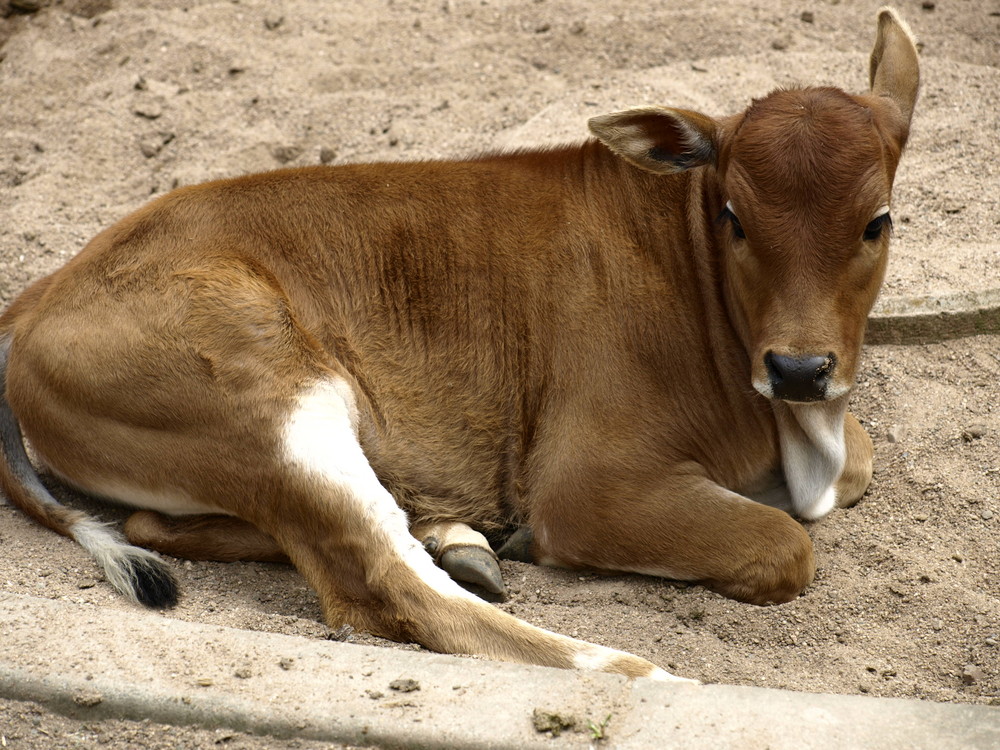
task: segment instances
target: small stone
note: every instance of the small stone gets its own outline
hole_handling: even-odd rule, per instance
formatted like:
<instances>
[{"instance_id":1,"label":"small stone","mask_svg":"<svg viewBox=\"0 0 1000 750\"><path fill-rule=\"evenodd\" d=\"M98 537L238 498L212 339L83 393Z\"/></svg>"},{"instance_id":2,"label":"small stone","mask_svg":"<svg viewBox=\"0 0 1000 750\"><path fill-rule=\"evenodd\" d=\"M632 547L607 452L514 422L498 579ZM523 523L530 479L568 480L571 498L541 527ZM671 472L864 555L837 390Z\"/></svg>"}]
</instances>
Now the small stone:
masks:
<instances>
[{"instance_id":1,"label":"small stone","mask_svg":"<svg viewBox=\"0 0 1000 750\"><path fill-rule=\"evenodd\" d=\"M985 639L985 644L991 647L995 647L999 644L997 638L991 636Z\"/></svg>"},{"instance_id":2,"label":"small stone","mask_svg":"<svg viewBox=\"0 0 1000 750\"><path fill-rule=\"evenodd\" d=\"M994 515L993 511L989 510L985 510L981 513L981 517L985 520L989 520L992 519Z\"/></svg>"},{"instance_id":3,"label":"small stone","mask_svg":"<svg viewBox=\"0 0 1000 750\"><path fill-rule=\"evenodd\" d=\"M985 425L981 424L974 424L965 429L962 434L963 442L970 443L985 436L987 429Z\"/></svg>"},{"instance_id":4,"label":"small stone","mask_svg":"<svg viewBox=\"0 0 1000 750\"><path fill-rule=\"evenodd\" d=\"M921 8L926 11L933 11L936 7L936 3L932 0L924 0L921 4Z\"/></svg>"},{"instance_id":5,"label":"small stone","mask_svg":"<svg viewBox=\"0 0 1000 750\"><path fill-rule=\"evenodd\" d=\"M783 51L787 49L789 45L789 43L786 39L780 38L772 41L771 45L772 49L779 51Z\"/></svg>"},{"instance_id":6,"label":"small stone","mask_svg":"<svg viewBox=\"0 0 1000 750\"><path fill-rule=\"evenodd\" d=\"M195 684L201 687L208 687L214 685L214 679L207 677L200 677L195 680Z\"/></svg>"},{"instance_id":7,"label":"small stone","mask_svg":"<svg viewBox=\"0 0 1000 750\"><path fill-rule=\"evenodd\" d=\"M574 35L578 35L582 34L585 30L585 25L582 21L578 20L572 23L569 28L569 32Z\"/></svg>"},{"instance_id":8,"label":"small stone","mask_svg":"<svg viewBox=\"0 0 1000 750\"><path fill-rule=\"evenodd\" d=\"M68 4L67 9L74 15L89 19L93 19L100 15L113 9L114 4L112 0L77 0Z\"/></svg>"},{"instance_id":9,"label":"small stone","mask_svg":"<svg viewBox=\"0 0 1000 750\"><path fill-rule=\"evenodd\" d=\"M380 691L374 690L366 690L366 694L369 698L373 700L377 700L383 698L385 694Z\"/></svg>"},{"instance_id":10,"label":"small stone","mask_svg":"<svg viewBox=\"0 0 1000 750\"><path fill-rule=\"evenodd\" d=\"M536 708L534 709L532 719L535 730L539 733L549 733L552 737L556 737L560 736L562 732L573 728L576 724L576 719L572 716L564 716L558 713Z\"/></svg>"},{"instance_id":11,"label":"small stone","mask_svg":"<svg viewBox=\"0 0 1000 750\"><path fill-rule=\"evenodd\" d=\"M157 119L163 115L163 104L158 98L141 100L134 105L132 109L133 114L151 120Z\"/></svg>"},{"instance_id":12,"label":"small stone","mask_svg":"<svg viewBox=\"0 0 1000 750\"><path fill-rule=\"evenodd\" d=\"M302 152L302 148L298 146L278 145L271 148L272 155L280 164L286 164L292 162L300 156Z\"/></svg>"},{"instance_id":13,"label":"small stone","mask_svg":"<svg viewBox=\"0 0 1000 750\"><path fill-rule=\"evenodd\" d=\"M932 621L932 629L937 632L942 630L944 626L943 621L939 619Z\"/></svg>"},{"instance_id":14,"label":"small stone","mask_svg":"<svg viewBox=\"0 0 1000 750\"><path fill-rule=\"evenodd\" d=\"M420 690L420 686L418 682L410 678L402 678L394 680L389 684L389 688L394 691L406 693Z\"/></svg>"},{"instance_id":15,"label":"small stone","mask_svg":"<svg viewBox=\"0 0 1000 750\"><path fill-rule=\"evenodd\" d=\"M93 707L103 702L103 696L101 693L94 691L85 691L73 695L72 699L75 704L84 707Z\"/></svg>"},{"instance_id":16,"label":"small stone","mask_svg":"<svg viewBox=\"0 0 1000 750\"><path fill-rule=\"evenodd\" d=\"M39 11L42 6L41 0L10 0L9 4L12 9L18 11L25 13L33 13Z\"/></svg>"},{"instance_id":17,"label":"small stone","mask_svg":"<svg viewBox=\"0 0 1000 750\"><path fill-rule=\"evenodd\" d=\"M174 134L170 133L160 132L161 133L149 134L141 138L139 145L141 153L147 158L152 158L158 155L162 150L164 146L171 142L174 138Z\"/></svg>"},{"instance_id":18,"label":"small stone","mask_svg":"<svg viewBox=\"0 0 1000 750\"><path fill-rule=\"evenodd\" d=\"M320 149L319 156L320 163L325 165L331 163L337 157L337 152L334 148L324 147Z\"/></svg>"},{"instance_id":19,"label":"small stone","mask_svg":"<svg viewBox=\"0 0 1000 750\"><path fill-rule=\"evenodd\" d=\"M923 522L927 521L929 518L928 514L923 513L919 513L914 516L914 518L919 522Z\"/></svg>"},{"instance_id":20,"label":"small stone","mask_svg":"<svg viewBox=\"0 0 1000 750\"><path fill-rule=\"evenodd\" d=\"M295 663L295 659L290 657L284 657L279 660L279 667L283 670L288 671L292 669Z\"/></svg>"},{"instance_id":21,"label":"small stone","mask_svg":"<svg viewBox=\"0 0 1000 750\"><path fill-rule=\"evenodd\" d=\"M349 641L354 631L353 627L348 624L344 624L335 630L328 633L325 639L334 641L345 642Z\"/></svg>"},{"instance_id":22,"label":"small stone","mask_svg":"<svg viewBox=\"0 0 1000 750\"><path fill-rule=\"evenodd\" d=\"M980 682L984 679L985 675L981 668L972 664L968 664L963 668L962 677L963 684L969 686Z\"/></svg>"},{"instance_id":23,"label":"small stone","mask_svg":"<svg viewBox=\"0 0 1000 750\"><path fill-rule=\"evenodd\" d=\"M237 678L242 679L247 679L253 676L252 670L248 667L243 666L235 670L234 674Z\"/></svg>"},{"instance_id":24,"label":"small stone","mask_svg":"<svg viewBox=\"0 0 1000 750\"><path fill-rule=\"evenodd\" d=\"M90 589L96 587L96 581L92 579L88 578L84 578L77 582L78 589Z\"/></svg>"},{"instance_id":25,"label":"small stone","mask_svg":"<svg viewBox=\"0 0 1000 750\"><path fill-rule=\"evenodd\" d=\"M889 443L895 444L901 442L905 436L905 428L899 425L891 425L887 432L887 439Z\"/></svg>"},{"instance_id":26,"label":"small stone","mask_svg":"<svg viewBox=\"0 0 1000 750\"><path fill-rule=\"evenodd\" d=\"M547 22L542 22L535 26L534 31L539 34L548 32L551 28L551 24Z\"/></svg>"},{"instance_id":27,"label":"small stone","mask_svg":"<svg viewBox=\"0 0 1000 750\"><path fill-rule=\"evenodd\" d=\"M814 23L814 13L811 11L803 11L800 16L801 22L810 24Z\"/></svg>"},{"instance_id":28,"label":"small stone","mask_svg":"<svg viewBox=\"0 0 1000 750\"><path fill-rule=\"evenodd\" d=\"M951 557L954 561L960 563L964 562L964 556L960 553L955 553L951 555Z\"/></svg>"},{"instance_id":29,"label":"small stone","mask_svg":"<svg viewBox=\"0 0 1000 750\"><path fill-rule=\"evenodd\" d=\"M268 30L274 31L284 24L284 16L274 15L265 16L264 23L264 27Z\"/></svg>"}]
</instances>

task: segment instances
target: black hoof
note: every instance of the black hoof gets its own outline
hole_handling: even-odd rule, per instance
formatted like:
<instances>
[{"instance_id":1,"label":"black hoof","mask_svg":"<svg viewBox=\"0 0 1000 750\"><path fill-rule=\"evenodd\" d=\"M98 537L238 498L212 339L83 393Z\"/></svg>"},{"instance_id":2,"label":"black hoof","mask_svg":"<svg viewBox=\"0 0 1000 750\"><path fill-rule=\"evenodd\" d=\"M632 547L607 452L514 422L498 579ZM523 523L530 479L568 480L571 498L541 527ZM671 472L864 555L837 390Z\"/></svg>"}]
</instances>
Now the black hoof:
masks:
<instances>
[{"instance_id":1,"label":"black hoof","mask_svg":"<svg viewBox=\"0 0 1000 750\"><path fill-rule=\"evenodd\" d=\"M506 596L505 586L497 560L490 552L478 546L459 546L445 550L438 561L440 565L454 580L475 585L492 594L502 597Z\"/></svg>"},{"instance_id":2,"label":"black hoof","mask_svg":"<svg viewBox=\"0 0 1000 750\"><path fill-rule=\"evenodd\" d=\"M533 533L530 527L526 526L522 526L517 529L497 551L498 558L527 563L533 563L534 561L531 551L533 539Z\"/></svg>"}]
</instances>

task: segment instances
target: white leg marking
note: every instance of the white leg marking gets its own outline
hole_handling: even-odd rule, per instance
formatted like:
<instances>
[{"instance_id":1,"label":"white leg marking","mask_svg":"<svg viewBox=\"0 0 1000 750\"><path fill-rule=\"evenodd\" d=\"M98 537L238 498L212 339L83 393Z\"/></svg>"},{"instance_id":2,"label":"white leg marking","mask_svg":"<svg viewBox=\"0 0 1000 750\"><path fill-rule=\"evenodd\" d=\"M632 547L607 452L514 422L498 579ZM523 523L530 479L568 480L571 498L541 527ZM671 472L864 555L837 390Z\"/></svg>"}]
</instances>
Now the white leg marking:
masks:
<instances>
[{"instance_id":1,"label":"white leg marking","mask_svg":"<svg viewBox=\"0 0 1000 750\"><path fill-rule=\"evenodd\" d=\"M444 571L437 567L418 541L410 534L405 513L380 483L364 454L356 435L357 412L354 396L347 383L339 378L318 383L301 394L285 428L285 447L289 461L294 465L317 477L344 496L364 518L373 534L381 534L387 539L398 556L426 584L442 595L481 601L453 581Z\"/></svg>"},{"instance_id":2,"label":"white leg marking","mask_svg":"<svg viewBox=\"0 0 1000 750\"><path fill-rule=\"evenodd\" d=\"M573 659L573 666L577 669L595 671L606 671L609 666L619 659L632 657L633 655L587 642L574 639L570 639L578 650ZM678 677L658 667L654 666L646 677L661 681L668 681L685 683L698 684L696 680Z\"/></svg>"}]
</instances>

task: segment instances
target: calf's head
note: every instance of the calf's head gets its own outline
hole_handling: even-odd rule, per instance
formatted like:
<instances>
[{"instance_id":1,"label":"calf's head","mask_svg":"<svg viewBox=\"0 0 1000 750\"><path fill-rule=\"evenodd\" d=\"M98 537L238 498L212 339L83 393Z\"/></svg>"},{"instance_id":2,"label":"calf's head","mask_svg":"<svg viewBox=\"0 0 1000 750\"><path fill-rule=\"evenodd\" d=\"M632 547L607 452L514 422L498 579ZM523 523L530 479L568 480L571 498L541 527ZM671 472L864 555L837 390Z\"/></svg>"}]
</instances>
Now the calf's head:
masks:
<instances>
[{"instance_id":1,"label":"calf's head","mask_svg":"<svg viewBox=\"0 0 1000 750\"><path fill-rule=\"evenodd\" d=\"M664 108L641 108L593 118L590 130L616 153L640 167L654 172L671 173L705 165L713 171L710 200L715 202L715 242L720 249L727 303L751 357L753 387L769 398L798 402L834 400L848 393L854 381L867 316L877 296L885 270L891 228L890 195L897 164L907 136L920 78L914 38L893 10L879 12L877 36L870 63L870 93L854 97L834 88L782 89L754 102L744 113L720 121L695 112Z\"/></svg>"}]
</instances>

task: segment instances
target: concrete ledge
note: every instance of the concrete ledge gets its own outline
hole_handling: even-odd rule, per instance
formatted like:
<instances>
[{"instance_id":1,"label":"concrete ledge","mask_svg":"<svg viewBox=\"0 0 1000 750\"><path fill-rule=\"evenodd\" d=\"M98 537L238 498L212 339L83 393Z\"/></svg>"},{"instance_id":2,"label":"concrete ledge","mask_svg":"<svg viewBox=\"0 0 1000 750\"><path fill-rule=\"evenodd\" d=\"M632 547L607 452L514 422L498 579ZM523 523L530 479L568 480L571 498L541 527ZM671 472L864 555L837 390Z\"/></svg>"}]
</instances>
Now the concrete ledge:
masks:
<instances>
[{"instance_id":1,"label":"concrete ledge","mask_svg":"<svg viewBox=\"0 0 1000 750\"><path fill-rule=\"evenodd\" d=\"M966 336L990 333L1000 333L1000 288L978 291L961 292L942 295L928 295L916 297L901 297L880 299L869 319L866 344L909 344L928 343Z\"/></svg>"},{"instance_id":2,"label":"concrete ledge","mask_svg":"<svg viewBox=\"0 0 1000 750\"><path fill-rule=\"evenodd\" d=\"M37 702L62 713L85 718L150 719L170 724L221 727L268 735L407 748L520 748L589 747L603 733L603 746L617 748L865 748L870 750L924 747L938 750L1000 747L1000 708L802 693L739 687L674 685L621 677L497 663L441 655L376 648L188 623L148 613L88 607L18 595L0 595L0 697ZM562 728L558 740L544 726Z\"/></svg>"}]
</instances>

